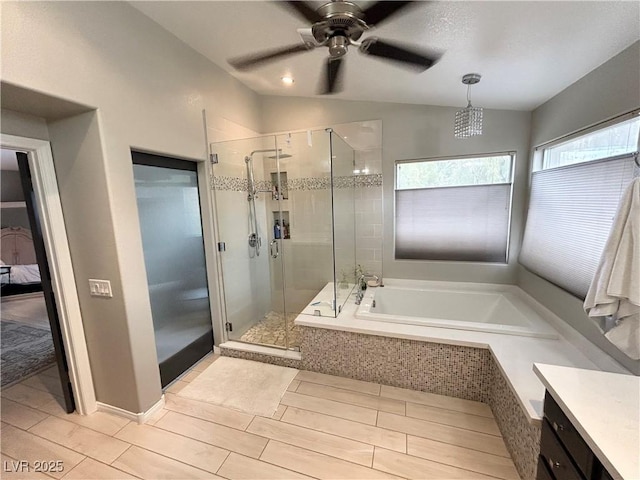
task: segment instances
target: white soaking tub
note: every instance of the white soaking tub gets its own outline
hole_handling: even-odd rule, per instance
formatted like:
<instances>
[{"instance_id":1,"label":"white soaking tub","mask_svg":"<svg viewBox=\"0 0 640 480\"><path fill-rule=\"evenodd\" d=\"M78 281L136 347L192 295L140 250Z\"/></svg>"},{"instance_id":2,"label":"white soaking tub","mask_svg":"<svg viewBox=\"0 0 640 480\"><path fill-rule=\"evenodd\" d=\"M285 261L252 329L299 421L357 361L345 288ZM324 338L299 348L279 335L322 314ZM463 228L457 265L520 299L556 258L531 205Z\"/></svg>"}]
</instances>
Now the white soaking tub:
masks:
<instances>
[{"instance_id":1,"label":"white soaking tub","mask_svg":"<svg viewBox=\"0 0 640 480\"><path fill-rule=\"evenodd\" d=\"M386 286L367 289L361 303L356 312L355 318L384 322L427 326L443 328L546 338L557 338L559 334L538 313L541 306L534 300L517 287L506 285L457 283L449 282L414 282L420 286L412 287L409 281L395 281L389 280Z\"/></svg>"}]
</instances>

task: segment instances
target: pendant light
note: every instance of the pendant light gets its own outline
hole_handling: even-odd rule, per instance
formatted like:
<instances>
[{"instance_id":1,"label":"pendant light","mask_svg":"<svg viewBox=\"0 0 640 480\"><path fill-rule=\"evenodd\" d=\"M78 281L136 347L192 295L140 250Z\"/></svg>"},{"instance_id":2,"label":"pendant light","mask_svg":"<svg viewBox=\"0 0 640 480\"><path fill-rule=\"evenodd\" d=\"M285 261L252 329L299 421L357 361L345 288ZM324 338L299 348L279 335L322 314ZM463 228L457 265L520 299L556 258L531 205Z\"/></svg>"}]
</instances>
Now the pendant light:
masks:
<instances>
[{"instance_id":1,"label":"pendant light","mask_svg":"<svg viewBox=\"0 0 640 480\"><path fill-rule=\"evenodd\" d=\"M455 116L454 131L455 138L466 138L478 135L482 135L483 115L483 109L480 107L473 107L470 98L470 86L479 83L481 76L480 74L471 73L463 76L462 83L467 85L467 99L468 103L467 107L456 112Z\"/></svg>"}]
</instances>

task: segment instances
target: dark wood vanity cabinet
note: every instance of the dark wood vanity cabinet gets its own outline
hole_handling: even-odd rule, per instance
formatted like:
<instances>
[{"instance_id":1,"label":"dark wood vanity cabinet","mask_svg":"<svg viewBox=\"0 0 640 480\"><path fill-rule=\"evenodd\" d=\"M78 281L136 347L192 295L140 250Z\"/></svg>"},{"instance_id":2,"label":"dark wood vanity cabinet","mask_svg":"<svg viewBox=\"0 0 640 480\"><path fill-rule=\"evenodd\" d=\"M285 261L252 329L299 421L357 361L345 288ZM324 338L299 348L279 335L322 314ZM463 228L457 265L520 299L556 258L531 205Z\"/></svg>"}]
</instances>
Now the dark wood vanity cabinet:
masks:
<instances>
[{"instance_id":1,"label":"dark wood vanity cabinet","mask_svg":"<svg viewBox=\"0 0 640 480\"><path fill-rule=\"evenodd\" d=\"M589 447L550 394L546 391L544 406L544 416L542 424L541 445L536 480L607 480L611 478Z\"/></svg>"}]
</instances>

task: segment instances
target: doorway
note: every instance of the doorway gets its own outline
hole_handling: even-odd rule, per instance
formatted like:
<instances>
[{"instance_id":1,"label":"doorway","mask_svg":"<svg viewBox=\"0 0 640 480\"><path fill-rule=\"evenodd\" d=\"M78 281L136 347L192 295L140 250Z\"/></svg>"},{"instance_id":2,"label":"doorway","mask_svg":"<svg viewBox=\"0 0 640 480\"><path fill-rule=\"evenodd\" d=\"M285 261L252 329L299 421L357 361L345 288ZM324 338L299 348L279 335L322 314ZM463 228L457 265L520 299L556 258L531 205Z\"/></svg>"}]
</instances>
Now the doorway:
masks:
<instances>
[{"instance_id":1,"label":"doorway","mask_svg":"<svg viewBox=\"0 0 640 480\"><path fill-rule=\"evenodd\" d=\"M164 388L204 356L213 350L213 332L206 269L197 169L197 163L162 156L132 151L134 177L144 256L162 387Z\"/></svg>"},{"instance_id":2,"label":"doorway","mask_svg":"<svg viewBox=\"0 0 640 480\"><path fill-rule=\"evenodd\" d=\"M29 382L29 377L45 370L53 373L48 381L51 389L61 396L67 413L75 412L75 404L54 292L52 287L50 270L43 237L39 211L36 202L29 161L27 153L2 149L3 178L2 227L1 241L2 265L2 384L4 389L15 383L23 381Z\"/></svg>"}]
</instances>

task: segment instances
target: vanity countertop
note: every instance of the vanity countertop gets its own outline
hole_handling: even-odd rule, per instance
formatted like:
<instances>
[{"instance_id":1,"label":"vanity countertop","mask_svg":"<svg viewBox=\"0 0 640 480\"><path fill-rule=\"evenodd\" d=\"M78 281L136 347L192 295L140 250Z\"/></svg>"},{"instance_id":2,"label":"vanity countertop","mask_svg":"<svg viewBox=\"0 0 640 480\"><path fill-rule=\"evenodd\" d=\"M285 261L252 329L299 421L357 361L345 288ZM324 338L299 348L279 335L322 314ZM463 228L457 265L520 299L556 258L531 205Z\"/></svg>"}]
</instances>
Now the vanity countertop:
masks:
<instances>
[{"instance_id":1,"label":"vanity countertop","mask_svg":"<svg viewBox=\"0 0 640 480\"><path fill-rule=\"evenodd\" d=\"M535 363L533 370L609 473L615 478L632 480L640 478L640 377L592 370Z\"/></svg>"}]
</instances>

